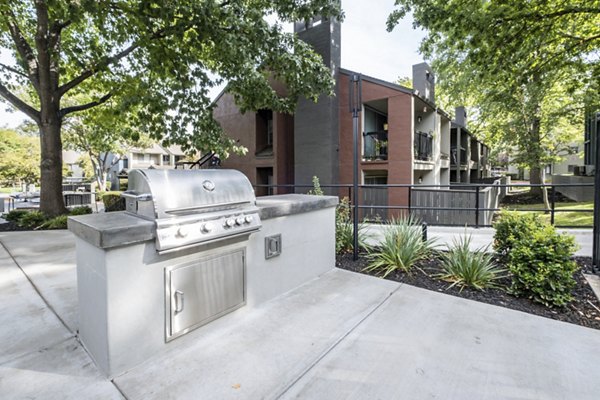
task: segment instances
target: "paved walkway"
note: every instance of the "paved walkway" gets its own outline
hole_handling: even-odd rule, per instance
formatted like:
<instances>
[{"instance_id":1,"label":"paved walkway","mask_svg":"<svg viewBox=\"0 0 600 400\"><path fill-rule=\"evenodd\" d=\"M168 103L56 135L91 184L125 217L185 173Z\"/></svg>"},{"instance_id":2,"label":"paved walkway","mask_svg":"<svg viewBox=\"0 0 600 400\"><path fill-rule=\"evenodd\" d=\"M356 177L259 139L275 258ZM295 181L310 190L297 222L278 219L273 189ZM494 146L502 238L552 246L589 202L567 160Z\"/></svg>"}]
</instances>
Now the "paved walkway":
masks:
<instances>
[{"instance_id":1,"label":"paved walkway","mask_svg":"<svg viewBox=\"0 0 600 400\"><path fill-rule=\"evenodd\" d=\"M600 331L594 330L449 296L405 285L335 269L319 278L255 309L243 308L170 343L171 349L111 381L102 376L77 339L76 278L73 235L65 231L0 233L0 344L0 399L278 399L534 399L598 399L600 395Z\"/></svg>"},{"instance_id":2,"label":"paved walkway","mask_svg":"<svg viewBox=\"0 0 600 400\"><path fill-rule=\"evenodd\" d=\"M491 252L495 230L491 227L483 228L469 228L430 226L428 228L428 238L435 239L437 244L443 248L448 244L451 244L453 240L458 240L461 236L470 235L472 239L471 248L475 249L489 246ZM579 247L575 254L578 256L583 256L592 257L592 229L583 229L558 229L558 231L573 235ZM385 225L368 224L366 232L371 236L369 243L376 243L382 236L383 229L385 229Z\"/></svg>"}]
</instances>

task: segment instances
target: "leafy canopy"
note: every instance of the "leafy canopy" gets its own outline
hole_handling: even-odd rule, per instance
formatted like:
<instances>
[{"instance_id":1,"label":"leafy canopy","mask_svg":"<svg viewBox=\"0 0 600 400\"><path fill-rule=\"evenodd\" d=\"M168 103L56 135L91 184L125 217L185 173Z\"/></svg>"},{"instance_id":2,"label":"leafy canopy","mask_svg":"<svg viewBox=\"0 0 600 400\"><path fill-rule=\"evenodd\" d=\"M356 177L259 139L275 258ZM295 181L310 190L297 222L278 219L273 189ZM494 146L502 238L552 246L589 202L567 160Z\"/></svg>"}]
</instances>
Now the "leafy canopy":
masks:
<instances>
[{"instance_id":1,"label":"leafy canopy","mask_svg":"<svg viewBox=\"0 0 600 400\"><path fill-rule=\"evenodd\" d=\"M600 67L600 0L576 0L567 2L552 0L471 1L453 0L396 0L396 10L388 17L388 29L393 29L399 19L411 12L414 16L414 25L426 29L428 34L421 44L421 52L432 61L438 75L439 90L445 94L445 101L471 106L471 111L477 118L477 125L470 125L471 131L486 131L488 143L518 150L517 162L536 168L555 159L580 128L585 105L597 101Z\"/></svg>"},{"instance_id":2,"label":"leafy canopy","mask_svg":"<svg viewBox=\"0 0 600 400\"><path fill-rule=\"evenodd\" d=\"M6 182L13 185L22 182L31 184L39 183L39 140L35 137L23 135L11 129L0 129L0 181Z\"/></svg>"},{"instance_id":3,"label":"leafy canopy","mask_svg":"<svg viewBox=\"0 0 600 400\"><path fill-rule=\"evenodd\" d=\"M223 80L230 82L228 88L244 111L268 107L281 112L292 112L299 95L314 99L323 92L331 92L333 85L331 74L316 54L293 34L284 32L281 25L266 23L264 16L277 15L282 22L308 19L314 15L341 17L338 1L330 0L297 1L293 0L171 0L167 2L138 0L103 1L91 0L27 0L0 3L0 49L13 53L16 63L0 65L0 95L39 124L43 118L40 112L49 96L60 100L59 117L101 106L108 108L115 118L150 134L152 138L180 144L186 149L210 149L239 150L233 141L225 137L212 117L209 90ZM270 84L273 80L283 83L287 89L283 97Z\"/></svg>"}]
</instances>

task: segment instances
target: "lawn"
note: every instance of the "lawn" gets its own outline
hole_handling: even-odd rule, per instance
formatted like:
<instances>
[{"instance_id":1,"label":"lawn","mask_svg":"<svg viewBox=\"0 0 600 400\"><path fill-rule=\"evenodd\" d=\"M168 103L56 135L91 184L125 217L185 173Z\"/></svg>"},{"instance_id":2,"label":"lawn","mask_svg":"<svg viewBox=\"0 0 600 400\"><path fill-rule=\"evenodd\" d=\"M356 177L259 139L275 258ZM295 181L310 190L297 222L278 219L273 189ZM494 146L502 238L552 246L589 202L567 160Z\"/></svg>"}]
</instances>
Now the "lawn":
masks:
<instances>
[{"instance_id":1,"label":"lawn","mask_svg":"<svg viewBox=\"0 0 600 400\"><path fill-rule=\"evenodd\" d=\"M594 206L593 202L581 202L577 203L571 202L557 202L555 206L555 226L570 226L593 227L593 212ZM545 208L543 203L536 204L514 204L502 206L502 208L513 210L542 210ZM543 211L531 211L541 215L544 220L550 221L550 213L545 214ZM562 212L558 210L590 210L588 211L564 211Z\"/></svg>"}]
</instances>

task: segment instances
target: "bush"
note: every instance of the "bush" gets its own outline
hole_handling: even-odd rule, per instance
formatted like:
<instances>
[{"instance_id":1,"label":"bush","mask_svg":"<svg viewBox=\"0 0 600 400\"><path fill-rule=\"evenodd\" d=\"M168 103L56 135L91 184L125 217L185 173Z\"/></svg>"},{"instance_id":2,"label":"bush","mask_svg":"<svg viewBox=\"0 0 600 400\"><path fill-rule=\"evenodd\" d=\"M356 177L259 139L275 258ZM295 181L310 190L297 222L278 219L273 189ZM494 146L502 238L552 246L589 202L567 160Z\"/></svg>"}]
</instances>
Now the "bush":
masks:
<instances>
[{"instance_id":1,"label":"bush","mask_svg":"<svg viewBox=\"0 0 600 400\"><path fill-rule=\"evenodd\" d=\"M16 209L9 212L3 217L6 221L18 223L22 217L29 213L29 211L25 210L20 210Z\"/></svg>"},{"instance_id":2,"label":"bush","mask_svg":"<svg viewBox=\"0 0 600 400\"><path fill-rule=\"evenodd\" d=\"M495 229L494 242L494 249L500 256L507 256L513 247L527 238L534 232L538 231L544 227L545 223L540 219L538 215L530 213L521 213L514 211L502 211L499 218L493 225Z\"/></svg>"},{"instance_id":3,"label":"bush","mask_svg":"<svg viewBox=\"0 0 600 400\"><path fill-rule=\"evenodd\" d=\"M67 229L67 215L59 215L59 216L49 219L44 222L35 229L38 229L46 230L57 229Z\"/></svg>"},{"instance_id":4,"label":"bush","mask_svg":"<svg viewBox=\"0 0 600 400\"><path fill-rule=\"evenodd\" d=\"M441 254L442 273L438 276L442 279L452 283L450 287L458 285L461 289L468 286L480 290L491 287L497 287L495 281L500 278L504 271L494 264L493 258L493 254L487 252L489 246L479 248L473 251L470 248L472 238L469 234L468 236L463 236L458 240L453 240L452 246L448 245L448 251Z\"/></svg>"},{"instance_id":5,"label":"bush","mask_svg":"<svg viewBox=\"0 0 600 400\"><path fill-rule=\"evenodd\" d=\"M573 236L557 233L552 225L547 225L529 234L525 240L513 243L512 248L508 256L508 268L512 275L512 283L509 291L514 295L527 297L546 306L563 306L572 300L571 290L576 284L573 275L578 266L571 258L577 247Z\"/></svg>"},{"instance_id":6,"label":"bush","mask_svg":"<svg viewBox=\"0 0 600 400\"><path fill-rule=\"evenodd\" d=\"M413 265L420 261L428 258L434 252L434 241L431 240L423 241L421 228L419 220L411 216L398 219L392 219L384 228L384 236L383 240L379 246L368 250L367 258L370 264L363 271L381 273L384 278L395 270L400 270L409 273Z\"/></svg>"},{"instance_id":7,"label":"bush","mask_svg":"<svg viewBox=\"0 0 600 400\"><path fill-rule=\"evenodd\" d=\"M117 191L110 192L105 192L101 197L106 212L121 211L125 210L125 199L121 196L121 192Z\"/></svg>"},{"instance_id":8,"label":"bush","mask_svg":"<svg viewBox=\"0 0 600 400\"><path fill-rule=\"evenodd\" d=\"M336 209L335 219L336 237L336 252L339 253L348 252L353 250L354 240L353 236L354 228L350 215L350 207L348 198L343 198L340 202ZM370 237L367 232L368 228L364 223L358 223L358 244L360 249L368 249L367 239Z\"/></svg>"},{"instance_id":9,"label":"bush","mask_svg":"<svg viewBox=\"0 0 600 400\"><path fill-rule=\"evenodd\" d=\"M75 216L78 215L82 215L91 214L93 211L91 207L87 206L82 206L73 208L69 211L69 215Z\"/></svg>"},{"instance_id":10,"label":"bush","mask_svg":"<svg viewBox=\"0 0 600 400\"><path fill-rule=\"evenodd\" d=\"M30 228L34 228L39 226L47 220L46 215L39 211L28 211L16 222L20 226Z\"/></svg>"}]
</instances>

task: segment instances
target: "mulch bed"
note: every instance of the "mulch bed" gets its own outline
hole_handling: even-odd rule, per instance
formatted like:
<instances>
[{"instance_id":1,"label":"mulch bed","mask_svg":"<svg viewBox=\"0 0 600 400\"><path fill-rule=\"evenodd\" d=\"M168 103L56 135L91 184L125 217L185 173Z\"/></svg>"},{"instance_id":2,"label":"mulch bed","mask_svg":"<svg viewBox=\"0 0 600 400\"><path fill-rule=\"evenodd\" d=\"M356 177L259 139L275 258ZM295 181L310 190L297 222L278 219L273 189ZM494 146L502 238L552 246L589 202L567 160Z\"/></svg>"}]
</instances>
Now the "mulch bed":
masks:
<instances>
[{"instance_id":1,"label":"mulch bed","mask_svg":"<svg viewBox=\"0 0 600 400\"><path fill-rule=\"evenodd\" d=\"M27 227L22 227L13 222L8 222L4 223L0 223L0 232L19 231L30 231L34 229Z\"/></svg>"},{"instance_id":2,"label":"mulch bed","mask_svg":"<svg viewBox=\"0 0 600 400\"><path fill-rule=\"evenodd\" d=\"M540 196L533 195L529 192L524 192L522 193L509 193L501 200L500 205L521 205L538 204L543 203L543 198ZM574 202L573 200L565 196L558 192L555 192L555 202ZM549 201L551 201L551 193L549 190L548 193Z\"/></svg>"},{"instance_id":3,"label":"mulch bed","mask_svg":"<svg viewBox=\"0 0 600 400\"><path fill-rule=\"evenodd\" d=\"M469 288L461 289L455 286L449 289L449 283L436 279L431 276L439 273L439 262L437 258L432 258L420 264L409 274L399 271L389 274L386 279L463 298L508 308L540 316L571 323L595 329L600 329L600 303L584 278L583 273L592 273L592 260L588 257L576 257L575 259L581 268L574 276L577 283L573 291L574 300L567 306L560 308L549 308L525 298L518 298L511 295L502 289L488 289L481 291ZM357 261L353 261L352 254L337 255L336 264L338 268L361 273L367 265L367 260L362 253ZM510 278L504 278L498 282L504 288L510 286Z\"/></svg>"}]
</instances>

